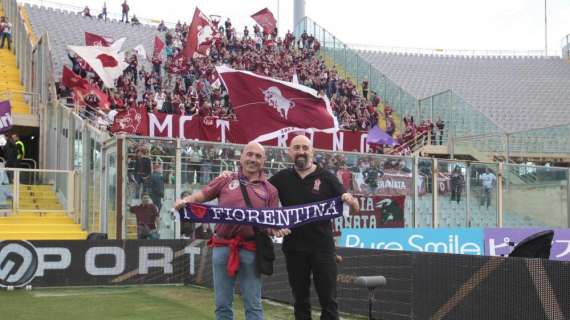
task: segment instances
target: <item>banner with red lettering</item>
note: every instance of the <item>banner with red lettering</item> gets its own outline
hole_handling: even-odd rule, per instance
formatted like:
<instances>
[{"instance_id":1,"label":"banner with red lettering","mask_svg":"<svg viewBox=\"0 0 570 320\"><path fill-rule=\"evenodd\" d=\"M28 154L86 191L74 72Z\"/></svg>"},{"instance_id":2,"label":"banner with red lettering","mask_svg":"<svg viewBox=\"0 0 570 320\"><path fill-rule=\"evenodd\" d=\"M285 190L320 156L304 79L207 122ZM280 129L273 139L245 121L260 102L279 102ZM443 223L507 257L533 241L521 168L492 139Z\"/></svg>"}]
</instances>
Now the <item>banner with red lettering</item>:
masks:
<instances>
[{"instance_id":1,"label":"banner with red lettering","mask_svg":"<svg viewBox=\"0 0 570 320\"><path fill-rule=\"evenodd\" d=\"M335 235L339 235L343 228L400 228L405 226L404 219L405 205L406 195L393 196L373 195L362 195L355 194L354 196L358 199L360 206L360 211L347 217L338 218L334 222L333 231Z\"/></svg>"},{"instance_id":2,"label":"banner with red lettering","mask_svg":"<svg viewBox=\"0 0 570 320\"><path fill-rule=\"evenodd\" d=\"M151 137L161 137L191 139L198 139L202 141L207 141L228 143L245 144L249 142L242 125L239 121L232 121L221 119L214 117L184 116L161 113L148 113L148 121L144 124L145 128L139 135L147 135ZM371 149L366 142L367 133L363 132L346 130L340 130L336 133L332 134L321 132L308 133L306 134L313 142L315 148L336 151L367 152ZM290 132L271 140L265 141L262 144L269 146L287 147L289 143L297 134L294 132ZM115 123L119 120L115 118Z\"/></svg>"}]
</instances>

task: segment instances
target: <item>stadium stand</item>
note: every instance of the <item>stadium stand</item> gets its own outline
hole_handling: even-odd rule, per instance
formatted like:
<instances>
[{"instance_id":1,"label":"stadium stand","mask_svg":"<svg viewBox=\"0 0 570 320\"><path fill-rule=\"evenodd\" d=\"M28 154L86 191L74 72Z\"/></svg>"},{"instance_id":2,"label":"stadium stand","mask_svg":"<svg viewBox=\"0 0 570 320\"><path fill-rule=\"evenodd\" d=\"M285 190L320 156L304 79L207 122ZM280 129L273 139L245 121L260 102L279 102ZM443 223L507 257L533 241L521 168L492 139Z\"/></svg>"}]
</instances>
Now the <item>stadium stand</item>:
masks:
<instances>
[{"instance_id":1,"label":"stadium stand","mask_svg":"<svg viewBox=\"0 0 570 320\"><path fill-rule=\"evenodd\" d=\"M131 63L134 55L129 50L141 43L150 54L156 35L167 44L166 57L162 57L159 77L149 62L139 63L134 72L128 70L118 81L117 89L103 89L111 98L111 109L122 110L136 106L145 106L149 112L207 116L233 119L233 115L223 89L215 90L212 74L215 64L230 63L235 68L244 69L290 81L295 72L301 83L310 86L329 96L339 121L345 129L366 130L376 122L384 129L391 127L393 136L405 145L420 138L419 148L428 142L434 143L442 134L433 119L413 118L414 113L406 113L396 105L405 98L393 99L394 93L380 91L374 80L352 75L350 70L336 64L330 55L331 51L320 43L320 36L301 29L281 40L258 42L253 31L249 39L232 28L223 31L221 47L212 46L209 60L194 59L189 72L176 81L168 68L176 49L184 47L185 27L181 24L160 33L155 27L143 25L136 26L86 17L78 13L24 4L26 16L34 37L39 39L48 33L53 67L53 80L60 81L63 66L74 67L67 53L66 45L84 45L84 31L118 39L126 35L127 41L123 47L130 55ZM87 206L90 210L88 220L82 222L82 227L90 232L100 232L102 213L107 219L107 229L112 239L121 227L113 223L121 218L127 239L136 237L136 223L133 216L124 211L119 219L120 208L114 202L104 209L99 207L103 191L113 202L117 185L102 186L107 181L124 177L127 192L124 203L140 199L140 186L132 165L140 146L153 163L161 163L165 185L164 207L169 207L177 196L175 190L196 189L223 170L235 170L239 154L231 148L220 148L224 159L218 162L212 154L219 146L199 143L186 150L186 142L181 142L181 169L177 168L177 141L160 141L160 148L153 139L127 138L127 156L122 177L96 163L102 152L106 165L112 165L101 143L112 120L96 106L90 110L78 108L61 90L60 96L69 108L60 116L48 114L50 140L63 139L55 132L80 131L86 124L103 129L89 139L89 160L83 159L88 167L79 169L87 176ZM501 81L510 83L498 86L497 95L517 94L535 84L548 75L547 83L557 82L561 87L567 82L558 69L562 61L554 58L482 58L420 56L367 52L361 51L361 55L371 62L378 58L379 68L413 95L421 97L450 89L464 96L460 89L475 93ZM493 196L490 207L479 205L482 193L476 172L471 179L471 189L465 185L462 202L450 201L450 194L441 191L436 205L438 212L436 227L496 226L499 211L503 211L502 226L535 226L548 225L548 220L511 204L500 209L497 196ZM409 227L432 226L433 214L432 193L421 191L416 200L410 192L405 201L405 225ZM528 188L560 189L559 180L538 181L532 174L518 175L514 166L504 166L511 174L507 179L513 194L509 201L513 202L524 195ZM338 174L343 161L334 161L331 153L324 153L321 165ZM353 173L352 184L358 184L367 173L359 163L353 162L348 167ZM288 166L285 154L274 153L269 171ZM530 129L548 124L548 118L540 118L540 125L526 123L524 127L500 123L507 130ZM401 158L405 174L411 176L412 158ZM510 109L532 93L526 92L522 96L506 100ZM172 220L162 226L161 234L173 237ZM379 175L383 173L384 165L394 159L377 157ZM394 150L396 154L417 154L416 147L403 148ZM473 99L465 93L464 100L485 101L481 94L473 93ZM455 164L449 163L438 169L446 175ZM539 75L515 81L519 73ZM67 117L68 112L75 117L73 121L65 122L57 117ZM61 168L61 162L47 159L54 168ZM163 210L163 220L170 220L170 215ZM436 78L428 73L443 70ZM472 80L479 86L473 88L467 83ZM180 169L181 182L174 182ZM446 129L453 126L446 117ZM97 170L105 170L107 176L101 176ZM98 80L88 71L88 79ZM464 79L459 75L473 73ZM501 113L493 106L492 112ZM494 166L493 171L497 173L500 169ZM170 102L167 108L162 101ZM159 97L164 88L165 96ZM541 193L533 195L540 199Z\"/></svg>"},{"instance_id":2,"label":"stadium stand","mask_svg":"<svg viewBox=\"0 0 570 320\"><path fill-rule=\"evenodd\" d=\"M367 51L360 51L359 54L367 61L414 96L420 98L428 97L450 89L462 97L469 103L507 132L515 132L566 124L570 123L570 113L567 108L570 97L570 64L559 57L483 56L458 56L407 54Z\"/></svg>"}]
</instances>

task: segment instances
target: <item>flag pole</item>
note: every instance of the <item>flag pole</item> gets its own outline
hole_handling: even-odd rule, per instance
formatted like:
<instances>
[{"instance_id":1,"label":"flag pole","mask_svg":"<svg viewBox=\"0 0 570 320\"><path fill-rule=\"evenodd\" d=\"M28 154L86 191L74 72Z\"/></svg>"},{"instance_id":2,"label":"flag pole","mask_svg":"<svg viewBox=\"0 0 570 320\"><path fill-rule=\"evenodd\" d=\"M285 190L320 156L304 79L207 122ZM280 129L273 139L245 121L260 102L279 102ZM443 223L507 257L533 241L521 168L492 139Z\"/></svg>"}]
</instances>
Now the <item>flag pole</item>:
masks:
<instances>
[{"instance_id":1,"label":"flag pole","mask_svg":"<svg viewBox=\"0 0 570 320\"><path fill-rule=\"evenodd\" d=\"M277 24L278 32L281 31L279 27L280 19L280 0L277 0Z\"/></svg>"},{"instance_id":2,"label":"flag pole","mask_svg":"<svg viewBox=\"0 0 570 320\"><path fill-rule=\"evenodd\" d=\"M547 57L548 55L548 29L546 9L546 1L548 0L544 0L544 56Z\"/></svg>"}]
</instances>

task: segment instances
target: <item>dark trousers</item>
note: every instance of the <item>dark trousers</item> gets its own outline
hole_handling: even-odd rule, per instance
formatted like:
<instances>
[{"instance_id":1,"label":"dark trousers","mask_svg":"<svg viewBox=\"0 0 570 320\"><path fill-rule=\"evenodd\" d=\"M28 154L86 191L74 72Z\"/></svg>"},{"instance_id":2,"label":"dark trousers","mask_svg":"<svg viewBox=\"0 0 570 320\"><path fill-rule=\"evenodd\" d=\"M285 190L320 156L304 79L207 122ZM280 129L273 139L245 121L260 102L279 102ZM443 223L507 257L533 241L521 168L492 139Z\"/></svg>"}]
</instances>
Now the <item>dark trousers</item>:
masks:
<instances>
[{"instance_id":1,"label":"dark trousers","mask_svg":"<svg viewBox=\"0 0 570 320\"><path fill-rule=\"evenodd\" d=\"M484 187L483 193L483 197L481 199L480 205L483 206L486 202L486 206L487 208L490 206L491 202L491 189L489 188Z\"/></svg>"},{"instance_id":2,"label":"dark trousers","mask_svg":"<svg viewBox=\"0 0 570 320\"><path fill-rule=\"evenodd\" d=\"M457 201L457 203L460 203L461 193L461 186L452 184L451 189L451 201Z\"/></svg>"},{"instance_id":3,"label":"dark trousers","mask_svg":"<svg viewBox=\"0 0 570 320\"><path fill-rule=\"evenodd\" d=\"M151 194L150 196L153 203L157 207L159 212L160 212L162 205L162 198L160 196L154 195Z\"/></svg>"},{"instance_id":4,"label":"dark trousers","mask_svg":"<svg viewBox=\"0 0 570 320\"><path fill-rule=\"evenodd\" d=\"M312 274L316 291L321 307L321 320L335 320L339 319L337 307L336 292L337 265L335 259L335 254L332 252L285 252L287 272L294 299L294 314L296 320L311 320L310 292L311 274Z\"/></svg>"},{"instance_id":5,"label":"dark trousers","mask_svg":"<svg viewBox=\"0 0 570 320\"><path fill-rule=\"evenodd\" d=\"M7 33L2 33L1 36L1 41L0 48L4 48L5 41L7 40L7 45L8 49L11 49L11 34Z\"/></svg>"}]
</instances>

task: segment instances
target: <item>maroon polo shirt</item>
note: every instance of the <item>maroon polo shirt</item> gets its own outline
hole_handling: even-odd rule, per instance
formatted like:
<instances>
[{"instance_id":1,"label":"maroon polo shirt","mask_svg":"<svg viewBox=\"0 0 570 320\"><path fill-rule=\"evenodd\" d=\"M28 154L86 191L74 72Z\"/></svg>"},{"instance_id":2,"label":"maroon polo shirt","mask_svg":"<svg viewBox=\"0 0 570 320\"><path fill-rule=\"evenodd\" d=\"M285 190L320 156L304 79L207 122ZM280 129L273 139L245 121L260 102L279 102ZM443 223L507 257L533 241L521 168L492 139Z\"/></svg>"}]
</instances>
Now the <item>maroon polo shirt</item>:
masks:
<instances>
[{"instance_id":1,"label":"maroon polo shirt","mask_svg":"<svg viewBox=\"0 0 570 320\"><path fill-rule=\"evenodd\" d=\"M218 198L218 206L225 207L237 207L242 208L247 207L239 185L239 175L235 173L228 177L219 176L202 189L202 191L208 201ZM265 175L261 175L259 179L248 181L243 175L241 179L246 181L246 189L250 199L254 208L273 208L278 207L279 201L278 192L276 188L267 181ZM245 239L253 239L255 235L252 227L248 225L224 224L216 224L215 233L218 238L229 239L239 236Z\"/></svg>"},{"instance_id":2,"label":"maroon polo shirt","mask_svg":"<svg viewBox=\"0 0 570 320\"><path fill-rule=\"evenodd\" d=\"M137 224L143 224L147 226L152 230L156 229L155 222L159 215L158 209L155 204L149 203L151 204L141 204L136 206L132 206L128 209L136 216Z\"/></svg>"}]
</instances>

